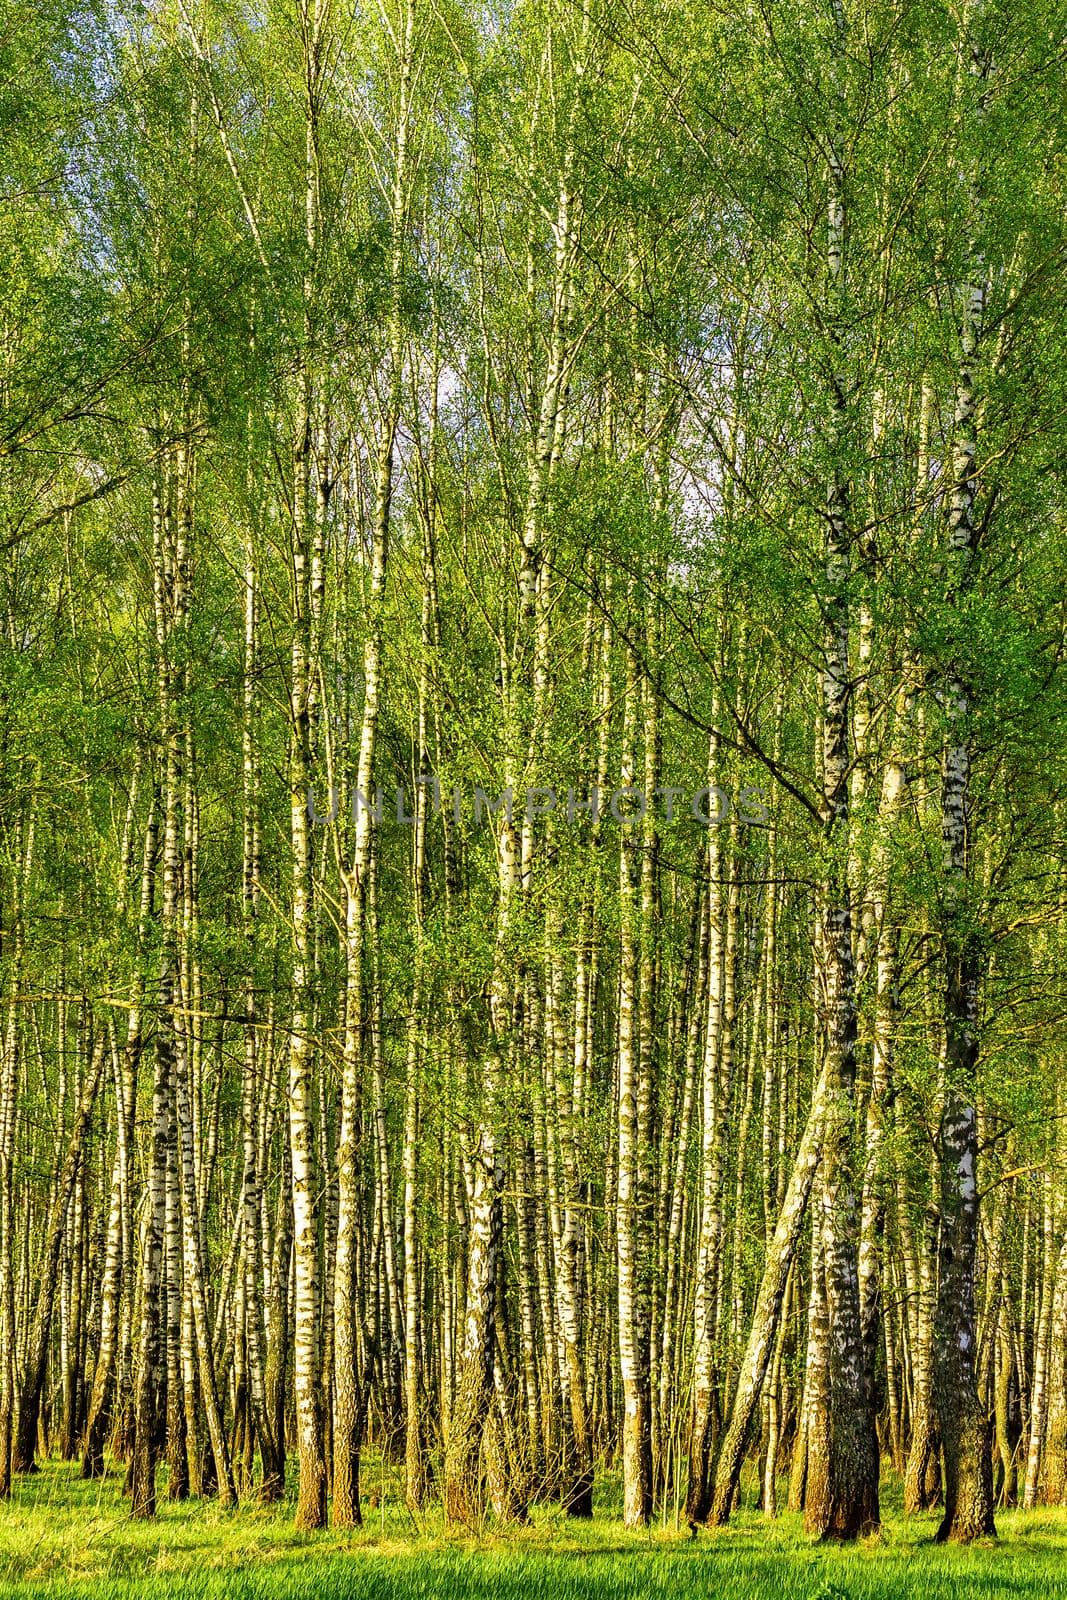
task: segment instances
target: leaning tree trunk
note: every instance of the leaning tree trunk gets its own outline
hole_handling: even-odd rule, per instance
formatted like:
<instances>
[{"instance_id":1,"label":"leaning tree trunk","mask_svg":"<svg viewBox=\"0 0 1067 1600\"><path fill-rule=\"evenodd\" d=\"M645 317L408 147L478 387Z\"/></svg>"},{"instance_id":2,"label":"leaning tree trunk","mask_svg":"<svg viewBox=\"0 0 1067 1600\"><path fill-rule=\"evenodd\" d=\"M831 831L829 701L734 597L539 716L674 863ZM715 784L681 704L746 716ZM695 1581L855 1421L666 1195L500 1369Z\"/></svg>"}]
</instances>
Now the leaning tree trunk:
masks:
<instances>
[{"instance_id":1,"label":"leaning tree trunk","mask_svg":"<svg viewBox=\"0 0 1067 1600\"><path fill-rule=\"evenodd\" d=\"M813 1093L812 1101L772 1240L769 1244L729 1418L717 1458L713 1491L707 1521L712 1527L726 1524L733 1506L752 1417L756 1410L774 1345L789 1269L794 1261L807 1204L820 1159L827 1094L825 1063Z\"/></svg>"}]
</instances>

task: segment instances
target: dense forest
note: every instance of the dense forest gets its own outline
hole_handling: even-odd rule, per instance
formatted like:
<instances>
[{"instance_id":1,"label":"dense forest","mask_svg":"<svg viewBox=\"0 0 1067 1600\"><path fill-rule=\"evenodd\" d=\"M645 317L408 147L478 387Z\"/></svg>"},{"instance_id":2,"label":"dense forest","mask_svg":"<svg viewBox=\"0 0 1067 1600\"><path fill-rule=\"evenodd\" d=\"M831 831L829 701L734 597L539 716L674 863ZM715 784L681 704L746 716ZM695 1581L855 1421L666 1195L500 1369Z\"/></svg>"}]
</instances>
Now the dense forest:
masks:
<instances>
[{"instance_id":1,"label":"dense forest","mask_svg":"<svg viewBox=\"0 0 1067 1600\"><path fill-rule=\"evenodd\" d=\"M1067 428L1067 6L1006 0L483 0L8 0L0 54L0 1499L49 1458L115 1477L134 1518L153 1518L164 1499L294 1500L299 1528L361 1522L360 1454L396 1462L408 1506L468 1529L525 1521L540 1504L590 1518L606 1473L620 1475L625 1524L723 1525L739 1503L801 1511L812 1534L842 1541L877 1530L887 1485L957 1542L993 1535L998 1508L1067 1503L1067 516L1062 469Z\"/></svg>"}]
</instances>

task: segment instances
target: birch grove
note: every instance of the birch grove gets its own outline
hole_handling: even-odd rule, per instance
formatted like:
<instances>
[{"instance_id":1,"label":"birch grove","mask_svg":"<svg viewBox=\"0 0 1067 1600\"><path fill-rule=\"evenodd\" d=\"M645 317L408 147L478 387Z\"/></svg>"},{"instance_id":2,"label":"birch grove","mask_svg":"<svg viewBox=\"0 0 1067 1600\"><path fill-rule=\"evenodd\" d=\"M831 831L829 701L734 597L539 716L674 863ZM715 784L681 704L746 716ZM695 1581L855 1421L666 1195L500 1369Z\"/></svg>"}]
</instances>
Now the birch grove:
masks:
<instances>
[{"instance_id":1,"label":"birch grove","mask_svg":"<svg viewBox=\"0 0 1067 1600\"><path fill-rule=\"evenodd\" d=\"M1000 1506L1067 1503L1067 1198L1063 358L1065 113L1061 80L1062 6L850 0L794 8L384 1L274 0L238 11L203 0L19 18L8 49L25 99L0 107L0 600L0 1497L48 1456L121 1480L134 1518L153 1519L162 1497L292 1503L300 1529L361 1523L363 1458L398 1464L408 1510L470 1530L525 1522L546 1502L588 1519L619 1481L624 1523L698 1528L790 1505L820 1539L876 1532L885 1495L940 1514L940 1539L991 1538Z\"/></svg>"}]
</instances>

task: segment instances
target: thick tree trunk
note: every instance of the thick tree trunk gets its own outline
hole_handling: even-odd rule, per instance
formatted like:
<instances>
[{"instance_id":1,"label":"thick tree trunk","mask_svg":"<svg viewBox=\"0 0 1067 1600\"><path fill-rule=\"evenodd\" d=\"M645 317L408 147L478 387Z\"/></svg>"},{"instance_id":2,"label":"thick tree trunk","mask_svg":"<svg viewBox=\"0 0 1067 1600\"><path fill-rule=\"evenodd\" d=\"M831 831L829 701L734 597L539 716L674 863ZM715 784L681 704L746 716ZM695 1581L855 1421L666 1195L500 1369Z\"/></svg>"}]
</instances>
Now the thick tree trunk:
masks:
<instances>
[{"instance_id":1,"label":"thick tree trunk","mask_svg":"<svg viewBox=\"0 0 1067 1600\"><path fill-rule=\"evenodd\" d=\"M827 1494L822 1505L806 1500L807 1525L823 1537L848 1539L878 1526L878 1452L861 1329L857 1245L859 1226L855 1188L856 1012L848 854L851 675L849 657L851 555L850 488L846 460L851 430L846 375L837 368L842 355L842 317L845 293L845 176L836 144L844 130L831 130L827 252L829 320L834 369L831 374L832 467L826 514L824 624L822 667L822 806L827 864L822 893L820 937L816 941L826 1085L821 1191L828 1328L829 1413ZM844 46L844 10L835 6L839 48Z\"/></svg>"},{"instance_id":2,"label":"thick tree trunk","mask_svg":"<svg viewBox=\"0 0 1067 1600\"><path fill-rule=\"evenodd\" d=\"M474 1180L471 1200L463 1340L455 1393L451 1407L444 1463L444 1510L446 1522L479 1529L484 1515L482 1447L494 1398L495 1326L498 1263L502 1218L500 1193L504 1176L491 1126L484 1124L473 1157Z\"/></svg>"}]
</instances>

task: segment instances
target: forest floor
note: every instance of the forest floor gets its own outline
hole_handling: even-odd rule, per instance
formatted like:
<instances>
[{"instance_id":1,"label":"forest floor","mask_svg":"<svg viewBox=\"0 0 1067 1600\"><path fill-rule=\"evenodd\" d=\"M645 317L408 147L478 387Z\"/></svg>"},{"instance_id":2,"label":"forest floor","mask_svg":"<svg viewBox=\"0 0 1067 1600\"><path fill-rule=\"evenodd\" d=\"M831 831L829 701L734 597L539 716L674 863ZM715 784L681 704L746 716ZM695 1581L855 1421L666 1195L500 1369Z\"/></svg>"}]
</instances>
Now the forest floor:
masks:
<instances>
[{"instance_id":1,"label":"forest floor","mask_svg":"<svg viewBox=\"0 0 1067 1600\"><path fill-rule=\"evenodd\" d=\"M596 1600L623 1595L662 1600L895 1600L898 1595L930 1600L1067 1597L1067 1511L1005 1511L998 1516L999 1541L959 1550L933 1544L936 1517L903 1518L892 1485L886 1485L883 1534L847 1550L819 1547L804 1536L799 1517L787 1513L770 1525L757 1512L741 1511L731 1528L692 1539L671 1521L638 1534L624 1530L618 1517L618 1487L609 1474L598 1480L598 1513L591 1524L577 1526L552 1507L537 1507L530 1527L473 1538L443 1533L438 1512L416 1523L400 1502L398 1488L368 1462L363 1491L380 1499L355 1534L299 1534L292 1528L292 1506L222 1511L212 1502L177 1505L162 1498L155 1523L136 1523L129 1518L118 1471L96 1484L81 1483L75 1466L48 1462L39 1474L18 1480L10 1502L0 1508L0 1596L38 1600L306 1600Z\"/></svg>"}]
</instances>

